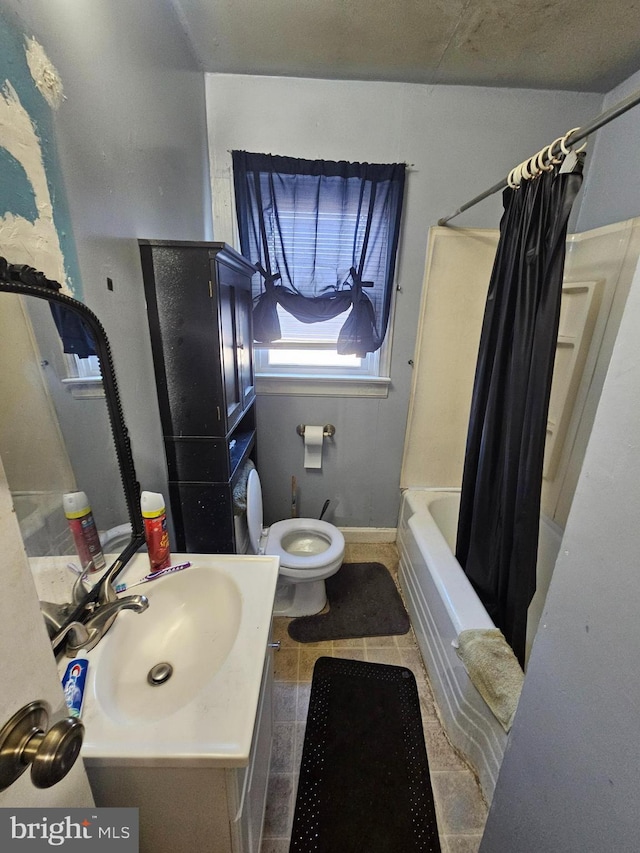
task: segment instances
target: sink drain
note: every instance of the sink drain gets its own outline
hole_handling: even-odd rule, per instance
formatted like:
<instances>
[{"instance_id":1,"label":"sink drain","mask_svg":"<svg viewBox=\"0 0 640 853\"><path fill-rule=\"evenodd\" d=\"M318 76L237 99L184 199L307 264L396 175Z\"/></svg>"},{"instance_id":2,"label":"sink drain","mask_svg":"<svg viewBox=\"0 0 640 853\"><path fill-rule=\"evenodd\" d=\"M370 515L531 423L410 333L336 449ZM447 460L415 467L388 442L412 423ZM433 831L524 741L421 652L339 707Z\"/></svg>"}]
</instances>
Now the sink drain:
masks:
<instances>
[{"instance_id":1,"label":"sink drain","mask_svg":"<svg viewBox=\"0 0 640 853\"><path fill-rule=\"evenodd\" d=\"M150 685L155 686L165 683L171 676L173 672L173 666L167 662L160 662L152 667L148 673L147 680Z\"/></svg>"}]
</instances>

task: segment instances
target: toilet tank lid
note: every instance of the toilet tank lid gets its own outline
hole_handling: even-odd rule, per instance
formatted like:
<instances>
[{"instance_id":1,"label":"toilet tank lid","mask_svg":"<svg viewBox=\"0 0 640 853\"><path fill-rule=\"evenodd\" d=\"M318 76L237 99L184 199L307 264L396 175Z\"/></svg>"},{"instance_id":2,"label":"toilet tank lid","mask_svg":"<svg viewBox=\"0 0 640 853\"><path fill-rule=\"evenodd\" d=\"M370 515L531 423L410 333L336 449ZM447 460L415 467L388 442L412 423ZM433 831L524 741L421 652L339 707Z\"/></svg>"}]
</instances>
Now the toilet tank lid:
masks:
<instances>
[{"instance_id":1,"label":"toilet tank lid","mask_svg":"<svg viewBox=\"0 0 640 853\"><path fill-rule=\"evenodd\" d=\"M247 483L247 491L246 498L247 506L246 510L248 531L251 547L254 554L258 553L263 526L263 506L260 480L257 471L254 469L249 472Z\"/></svg>"}]
</instances>

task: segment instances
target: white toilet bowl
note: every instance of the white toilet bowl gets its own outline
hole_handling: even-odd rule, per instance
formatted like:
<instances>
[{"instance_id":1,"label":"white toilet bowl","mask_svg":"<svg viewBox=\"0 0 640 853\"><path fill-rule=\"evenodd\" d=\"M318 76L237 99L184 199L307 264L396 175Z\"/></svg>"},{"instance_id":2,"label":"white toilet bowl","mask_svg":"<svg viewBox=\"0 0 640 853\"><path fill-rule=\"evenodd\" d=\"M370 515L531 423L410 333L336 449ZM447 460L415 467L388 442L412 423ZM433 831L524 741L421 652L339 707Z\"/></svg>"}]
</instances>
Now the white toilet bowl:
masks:
<instances>
[{"instance_id":1,"label":"white toilet bowl","mask_svg":"<svg viewBox=\"0 0 640 853\"><path fill-rule=\"evenodd\" d=\"M280 557L279 577L274 608L274 615L299 616L312 615L322 610L326 603L325 580L339 570L343 562L345 545L343 534L333 525L320 520L308 518L294 518L277 522L267 529L263 529L263 508L260 481L257 471L251 469L247 481L247 506L246 515L249 541L252 552Z\"/></svg>"}]
</instances>

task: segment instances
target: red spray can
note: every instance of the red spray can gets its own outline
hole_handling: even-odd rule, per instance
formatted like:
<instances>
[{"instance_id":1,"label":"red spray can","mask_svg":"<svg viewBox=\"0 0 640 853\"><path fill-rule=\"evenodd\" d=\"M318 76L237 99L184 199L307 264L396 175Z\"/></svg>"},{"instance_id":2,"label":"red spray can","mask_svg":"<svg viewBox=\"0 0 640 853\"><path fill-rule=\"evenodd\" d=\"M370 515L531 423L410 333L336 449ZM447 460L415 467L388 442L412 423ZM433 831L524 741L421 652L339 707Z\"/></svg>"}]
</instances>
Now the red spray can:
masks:
<instances>
[{"instance_id":1,"label":"red spray can","mask_svg":"<svg viewBox=\"0 0 640 853\"><path fill-rule=\"evenodd\" d=\"M165 501L162 494L146 491L142 491L141 496L141 508L144 524L145 536L150 564L152 573L170 566L170 546L167 525Z\"/></svg>"}]
</instances>

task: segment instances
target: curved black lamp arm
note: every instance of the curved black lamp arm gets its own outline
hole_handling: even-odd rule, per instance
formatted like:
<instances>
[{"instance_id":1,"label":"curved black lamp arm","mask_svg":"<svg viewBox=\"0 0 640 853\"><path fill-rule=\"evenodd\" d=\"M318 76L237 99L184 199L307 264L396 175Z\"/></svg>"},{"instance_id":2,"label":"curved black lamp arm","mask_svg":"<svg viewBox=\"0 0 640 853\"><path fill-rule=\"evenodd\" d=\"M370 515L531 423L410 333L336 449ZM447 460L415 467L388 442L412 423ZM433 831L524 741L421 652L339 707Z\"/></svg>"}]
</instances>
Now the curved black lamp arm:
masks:
<instances>
[{"instance_id":1,"label":"curved black lamp arm","mask_svg":"<svg viewBox=\"0 0 640 853\"><path fill-rule=\"evenodd\" d=\"M59 292L62 286L56 281L46 278L44 274L30 267L10 264L0 256L0 292L9 292L31 296L53 303L65 306L78 313L93 334L96 352L100 362L103 384L123 489L132 529L132 539L118 558L122 569L144 542L144 529L140 506L140 488L137 480L128 431L124 419L109 342L99 318L84 304ZM88 592L86 597L70 615L68 621L80 619L88 604L98 597L102 583L101 581Z\"/></svg>"}]
</instances>

